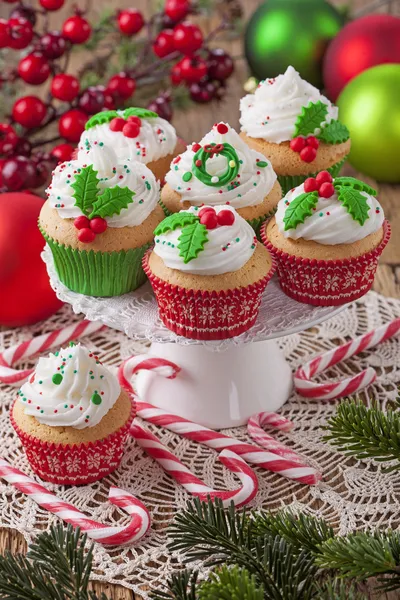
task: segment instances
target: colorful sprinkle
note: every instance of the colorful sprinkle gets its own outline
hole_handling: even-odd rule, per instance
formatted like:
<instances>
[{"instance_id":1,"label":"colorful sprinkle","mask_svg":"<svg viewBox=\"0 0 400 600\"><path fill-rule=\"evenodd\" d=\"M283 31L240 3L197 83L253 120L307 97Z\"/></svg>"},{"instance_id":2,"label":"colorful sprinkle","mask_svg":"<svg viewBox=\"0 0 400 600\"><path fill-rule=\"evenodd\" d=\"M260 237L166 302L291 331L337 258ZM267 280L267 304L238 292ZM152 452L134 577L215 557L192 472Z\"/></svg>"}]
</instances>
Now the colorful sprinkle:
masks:
<instances>
[{"instance_id":1,"label":"colorful sprinkle","mask_svg":"<svg viewBox=\"0 0 400 600\"><path fill-rule=\"evenodd\" d=\"M52 376L52 382L56 385L60 385L63 379L63 376L59 373L57 373Z\"/></svg>"}]
</instances>

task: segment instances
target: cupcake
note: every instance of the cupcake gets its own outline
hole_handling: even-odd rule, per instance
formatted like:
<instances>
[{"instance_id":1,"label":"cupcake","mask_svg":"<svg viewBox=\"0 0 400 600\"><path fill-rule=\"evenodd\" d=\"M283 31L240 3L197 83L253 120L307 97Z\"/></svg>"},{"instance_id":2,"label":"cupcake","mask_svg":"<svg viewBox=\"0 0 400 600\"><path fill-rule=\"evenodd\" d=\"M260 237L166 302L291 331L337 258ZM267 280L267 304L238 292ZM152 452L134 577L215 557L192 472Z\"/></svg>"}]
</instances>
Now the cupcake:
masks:
<instances>
[{"instance_id":1,"label":"cupcake","mask_svg":"<svg viewBox=\"0 0 400 600\"><path fill-rule=\"evenodd\" d=\"M160 317L167 328L184 337L202 340L217 340L237 336L252 327L256 320L262 294L274 270L273 260L268 251L258 242L250 225L230 206L223 205L211 207L193 207L167 217L155 230L155 247L145 255L143 263L158 302Z\"/></svg>"},{"instance_id":2,"label":"cupcake","mask_svg":"<svg viewBox=\"0 0 400 600\"><path fill-rule=\"evenodd\" d=\"M284 293L301 302L316 305L339 305L350 302L364 295L372 286L379 258L390 237L390 227L384 216L383 210L376 198L376 191L363 182L351 177L339 177L333 180L328 172L322 171L315 178L308 178L304 183L292 190L279 202L276 214L262 229L264 243L276 259L278 277Z\"/></svg>"},{"instance_id":3,"label":"cupcake","mask_svg":"<svg viewBox=\"0 0 400 600\"><path fill-rule=\"evenodd\" d=\"M178 212L191 206L200 206L204 204L211 206L226 204L236 209L240 216L247 220L257 233L263 221L274 213L281 196L281 189L271 164L262 154L251 149L229 125L222 122L214 125L211 131L198 143L188 146L186 151L175 158L172 162L170 170L166 176L166 184L163 188L160 201L168 214Z\"/></svg>"},{"instance_id":4,"label":"cupcake","mask_svg":"<svg viewBox=\"0 0 400 600\"><path fill-rule=\"evenodd\" d=\"M313 176L321 170L328 170L333 177L337 176L350 150L349 130L338 119L338 109L312 85L302 79L291 65L284 74L274 78L261 81L255 93L246 95L240 102L241 117L240 118L242 137L250 147L263 154L270 159L284 193L290 189L301 184L307 177Z\"/></svg>"},{"instance_id":5,"label":"cupcake","mask_svg":"<svg viewBox=\"0 0 400 600\"><path fill-rule=\"evenodd\" d=\"M134 412L130 397L120 386L116 377L99 361L98 357L80 345L71 343L68 347L39 360L34 373L21 388L11 411L11 420L25 450L27 458L33 470L44 480L59 484L87 484L98 480L112 472L119 466Z\"/></svg>"},{"instance_id":6,"label":"cupcake","mask_svg":"<svg viewBox=\"0 0 400 600\"><path fill-rule=\"evenodd\" d=\"M87 295L103 297L120 295L138 288L146 279L141 263L144 254L153 241L153 230L165 215L159 204L159 185L153 173L142 163L134 162L127 158L123 161L118 159L113 149L102 142L87 143L85 152L81 151L77 159L62 163L54 171L52 181L47 191L48 198L40 213L39 226L52 252L57 272L60 279L69 289Z\"/></svg>"},{"instance_id":7,"label":"cupcake","mask_svg":"<svg viewBox=\"0 0 400 600\"><path fill-rule=\"evenodd\" d=\"M100 112L89 119L80 140L78 154L86 152L86 143L102 142L112 147L116 153L119 160L123 162L128 159L146 164L159 181L163 181L172 159L178 154L184 150L185 146L183 142L178 139L174 127L167 121L161 118L155 113L146 109L130 107L124 110Z\"/></svg>"}]
</instances>

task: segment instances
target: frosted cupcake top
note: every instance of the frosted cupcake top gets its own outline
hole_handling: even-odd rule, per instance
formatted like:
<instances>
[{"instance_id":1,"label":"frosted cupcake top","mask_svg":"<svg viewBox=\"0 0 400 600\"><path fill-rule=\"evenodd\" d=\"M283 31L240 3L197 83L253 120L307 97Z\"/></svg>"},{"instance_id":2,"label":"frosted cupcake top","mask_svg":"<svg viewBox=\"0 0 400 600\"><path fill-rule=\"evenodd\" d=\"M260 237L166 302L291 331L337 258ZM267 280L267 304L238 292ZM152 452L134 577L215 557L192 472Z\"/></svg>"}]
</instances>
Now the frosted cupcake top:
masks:
<instances>
[{"instance_id":1,"label":"frosted cupcake top","mask_svg":"<svg viewBox=\"0 0 400 600\"><path fill-rule=\"evenodd\" d=\"M133 107L123 110L102 112L95 115L87 122L79 144L79 152L84 151L86 142L101 142L112 147L116 153L119 160L124 161L128 159L145 163L157 160L173 152L177 142L176 130L167 120L161 118L155 113L146 109Z\"/></svg>"},{"instance_id":2,"label":"frosted cupcake top","mask_svg":"<svg viewBox=\"0 0 400 600\"><path fill-rule=\"evenodd\" d=\"M97 356L79 344L70 346L39 360L34 373L18 392L18 401L23 407L25 414L36 418L39 423L51 426L70 427L81 429L97 425L113 406L120 395L120 386L116 377L106 368L102 365Z\"/></svg>"},{"instance_id":3,"label":"frosted cupcake top","mask_svg":"<svg viewBox=\"0 0 400 600\"><path fill-rule=\"evenodd\" d=\"M328 143L339 143L345 141L349 138L349 133L346 127L338 121L338 109L312 85L301 78L299 73L290 65L285 73L275 78L267 79L260 82L254 94L249 94L242 98L240 102L241 117L240 116L241 129L250 137L263 139L273 143L279 143L291 140L299 136L315 136Z\"/></svg>"},{"instance_id":4,"label":"frosted cupcake top","mask_svg":"<svg viewBox=\"0 0 400 600\"><path fill-rule=\"evenodd\" d=\"M171 164L170 170L166 176L166 181L181 197L181 202L188 201L195 206L206 204L211 206L229 204L235 208L257 205L261 203L271 190L277 178L272 166L262 154L251 149L229 125L222 122L214 125L212 129L200 142L188 146L186 151L174 159Z\"/></svg>"},{"instance_id":5,"label":"frosted cupcake top","mask_svg":"<svg viewBox=\"0 0 400 600\"><path fill-rule=\"evenodd\" d=\"M242 268L254 253L257 242L252 227L230 206L223 205L219 206L192 207L186 211L181 211L168 217L158 225L154 232L155 242L154 252L161 258L167 267L188 273L199 275L216 275L236 271Z\"/></svg>"},{"instance_id":6,"label":"frosted cupcake top","mask_svg":"<svg viewBox=\"0 0 400 600\"><path fill-rule=\"evenodd\" d=\"M358 241L377 231L382 227L384 220L384 212L377 199L375 190L363 182L351 177L339 177L333 180L327 171L323 171L315 178L309 178L301 185L293 189L279 202L275 217L279 231L285 238L310 240L325 245L348 244Z\"/></svg>"}]
</instances>

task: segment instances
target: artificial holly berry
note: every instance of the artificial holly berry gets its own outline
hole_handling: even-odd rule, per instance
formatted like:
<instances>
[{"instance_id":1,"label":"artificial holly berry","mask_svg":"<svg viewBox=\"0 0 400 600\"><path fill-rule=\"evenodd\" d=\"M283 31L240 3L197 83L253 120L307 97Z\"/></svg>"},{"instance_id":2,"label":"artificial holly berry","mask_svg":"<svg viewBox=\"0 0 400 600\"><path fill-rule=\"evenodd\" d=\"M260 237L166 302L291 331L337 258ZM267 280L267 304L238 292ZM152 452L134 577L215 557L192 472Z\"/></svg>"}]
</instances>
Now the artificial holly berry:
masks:
<instances>
[{"instance_id":1,"label":"artificial holly berry","mask_svg":"<svg viewBox=\"0 0 400 600\"><path fill-rule=\"evenodd\" d=\"M50 59L56 59L62 56L66 49L66 42L59 32L56 31L47 33L40 38L40 49L43 55Z\"/></svg>"},{"instance_id":2,"label":"artificial holly berry","mask_svg":"<svg viewBox=\"0 0 400 600\"><path fill-rule=\"evenodd\" d=\"M191 4L189 0L166 0L164 10L165 13L173 22L177 22L181 20L186 17L190 9L190 4Z\"/></svg>"},{"instance_id":3,"label":"artificial holly berry","mask_svg":"<svg viewBox=\"0 0 400 600\"><path fill-rule=\"evenodd\" d=\"M126 123L125 119L121 117L116 117L110 121L109 126L111 130L112 131L116 132L117 131L122 131L122 130Z\"/></svg>"},{"instance_id":4,"label":"artificial holly berry","mask_svg":"<svg viewBox=\"0 0 400 600\"><path fill-rule=\"evenodd\" d=\"M316 149L318 149L319 145L319 141L316 137L312 136L310 136L306 138L306 144Z\"/></svg>"},{"instance_id":5,"label":"artificial holly berry","mask_svg":"<svg viewBox=\"0 0 400 600\"><path fill-rule=\"evenodd\" d=\"M4 163L2 170L2 181L9 191L17 191L31 186L34 181L36 173L35 172L35 166L31 160L24 156L18 156L11 158Z\"/></svg>"},{"instance_id":6,"label":"artificial holly berry","mask_svg":"<svg viewBox=\"0 0 400 600\"><path fill-rule=\"evenodd\" d=\"M69 74L64 73L55 76L52 81L51 86L51 93L54 98L58 99L63 101L70 102L75 99L79 92L79 82L77 78Z\"/></svg>"},{"instance_id":7,"label":"artificial holly berry","mask_svg":"<svg viewBox=\"0 0 400 600\"><path fill-rule=\"evenodd\" d=\"M44 102L36 96L26 96L18 99L15 103L12 110L12 116L14 121L27 128L32 128L40 126L47 114L47 108Z\"/></svg>"},{"instance_id":8,"label":"artificial holly berry","mask_svg":"<svg viewBox=\"0 0 400 600\"><path fill-rule=\"evenodd\" d=\"M3 0L4 2L12 4L13 3L17 2L19 0Z\"/></svg>"},{"instance_id":9,"label":"artificial holly berry","mask_svg":"<svg viewBox=\"0 0 400 600\"><path fill-rule=\"evenodd\" d=\"M32 8L28 6L23 5L20 2L19 6L14 9L9 16L10 20L13 19L24 19L30 22L33 27L36 23L36 11Z\"/></svg>"},{"instance_id":10,"label":"artificial holly berry","mask_svg":"<svg viewBox=\"0 0 400 600\"><path fill-rule=\"evenodd\" d=\"M59 130L60 135L67 140L74 143L78 142L82 133L83 133L87 119L88 119L88 115L82 111L77 109L72 109L63 114L60 119L58 124Z\"/></svg>"},{"instance_id":11,"label":"artificial holly berry","mask_svg":"<svg viewBox=\"0 0 400 600\"><path fill-rule=\"evenodd\" d=\"M121 32L125 35L129 36L133 35L137 33L141 30L144 25L144 20L143 16L141 12L134 8L130 8L124 10L119 13L118 18L118 25Z\"/></svg>"},{"instance_id":12,"label":"artificial holly berry","mask_svg":"<svg viewBox=\"0 0 400 600\"><path fill-rule=\"evenodd\" d=\"M316 179L311 177L308 177L304 182L304 191L307 193L315 191L319 189L319 185Z\"/></svg>"},{"instance_id":13,"label":"artificial holly berry","mask_svg":"<svg viewBox=\"0 0 400 600\"><path fill-rule=\"evenodd\" d=\"M41 5L45 10L50 11L55 11L61 9L64 4L64 0L39 0Z\"/></svg>"},{"instance_id":14,"label":"artificial holly berry","mask_svg":"<svg viewBox=\"0 0 400 600\"><path fill-rule=\"evenodd\" d=\"M293 138L290 142L290 147L294 152L298 153L306 147L306 141L304 138L300 137L295 137L297 138Z\"/></svg>"},{"instance_id":15,"label":"artificial holly berry","mask_svg":"<svg viewBox=\"0 0 400 600\"><path fill-rule=\"evenodd\" d=\"M21 18L13 18L8 21L10 39L8 45L11 49L22 49L27 47L31 42L34 34L32 25L27 19Z\"/></svg>"},{"instance_id":16,"label":"artificial holly berry","mask_svg":"<svg viewBox=\"0 0 400 600\"><path fill-rule=\"evenodd\" d=\"M49 166L46 161L43 161L39 159L35 159L35 157L31 157L35 169L35 173L30 183L30 187L35 189L44 185L47 180L49 176L50 170Z\"/></svg>"},{"instance_id":17,"label":"artificial holly berry","mask_svg":"<svg viewBox=\"0 0 400 600\"><path fill-rule=\"evenodd\" d=\"M40 85L47 79L50 74L50 67L46 58L41 54L37 52L29 54L19 62L18 71L19 76L27 83L34 85Z\"/></svg>"},{"instance_id":18,"label":"artificial holly berry","mask_svg":"<svg viewBox=\"0 0 400 600\"><path fill-rule=\"evenodd\" d=\"M332 175L327 171L325 170L326 171L321 171L317 174L316 179L317 182L319 186L323 183L327 182L329 183L333 181Z\"/></svg>"},{"instance_id":19,"label":"artificial holly berry","mask_svg":"<svg viewBox=\"0 0 400 600\"><path fill-rule=\"evenodd\" d=\"M315 159L317 154L317 150L314 147L310 146L305 146L300 152L300 159L305 162L310 163Z\"/></svg>"},{"instance_id":20,"label":"artificial holly berry","mask_svg":"<svg viewBox=\"0 0 400 600\"><path fill-rule=\"evenodd\" d=\"M107 86L107 90L114 96L123 100L130 98L133 94L136 88L136 83L134 79L130 77L123 72L113 76L109 81Z\"/></svg>"},{"instance_id":21,"label":"artificial holly berry","mask_svg":"<svg viewBox=\"0 0 400 600\"><path fill-rule=\"evenodd\" d=\"M78 240L82 243L89 243L93 242L96 236L95 232L91 229L87 227L79 230L78 236Z\"/></svg>"},{"instance_id":22,"label":"artificial holly berry","mask_svg":"<svg viewBox=\"0 0 400 600\"><path fill-rule=\"evenodd\" d=\"M319 188L319 196L325 198L330 198L334 193L335 192L333 184L330 182L322 182Z\"/></svg>"},{"instance_id":23,"label":"artificial holly berry","mask_svg":"<svg viewBox=\"0 0 400 600\"><path fill-rule=\"evenodd\" d=\"M191 83L189 90L191 98L196 102L201 103L207 103L213 100L215 96L216 92L216 87L214 83L210 81L199 81L201 82Z\"/></svg>"},{"instance_id":24,"label":"artificial holly berry","mask_svg":"<svg viewBox=\"0 0 400 600\"><path fill-rule=\"evenodd\" d=\"M18 141L18 137L14 129L11 125L4 123L0 123L0 154L4 155L9 153L14 150L16 146Z\"/></svg>"},{"instance_id":25,"label":"artificial holly berry","mask_svg":"<svg viewBox=\"0 0 400 600\"><path fill-rule=\"evenodd\" d=\"M140 125L139 127L136 123L130 122L126 122L122 130L124 136L130 138L135 138L139 135L140 131Z\"/></svg>"},{"instance_id":26,"label":"artificial holly berry","mask_svg":"<svg viewBox=\"0 0 400 600\"><path fill-rule=\"evenodd\" d=\"M170 78L171 82L174 86L178 85L182 82L181 69L179 63L176 63L171 69L170 74Z\"/></svg>"},{"instance_id":27,"label":"artificial holly berry","mask_svg":"<svg viewBox=\"0 0 400 600\"><path fill-rule=\"evenodd\" d=\"M63 162L71 160L73 152L74 152L74 148L72 145L65 143L66 144L61 144L57 146L52 149L51 154L58 162Z\"/></svg>"},{"instance_id":28,"label":"artificial holly berry","mask_svg":"<svg viewBox=\"0 0 400 600\"><path fill-rule=\"evenodd\" d=\"M218 225L223 226L232 226L235 220L235 216L233 212L229 210L226 209L219 212L217 216L218 221Z\"/></svg>"},{"instance_id":29,"label":"artificial holly berry","mask_svg":"<svg viewBox=\"0 0 400 600\"><path fill-rule=\"evenodd\" d=\"M231 57L224 49L218 48L210 51L207 61L208 67L208 75L211 79L215 79L219 81L223 81L230 77L234 69L234 63Z\"/></svg>"},{"instance_id":30,"label":"artificial holly berry","mask_svg":"<svg viewBox=\"0 0 400 600\"><path fill-rule=\"evenodd\" d=\"M174 34L173 38L175 49L184 54L192 54L202 47L203 43L203 36L201 30L198 26L188 22L184 22L177 25L173 30Z\"/></svg>"},{"instance_id":31,"label":"artificial holly berry","mask_svg":"<svg viewBox=\"0 0 400 600\"><path fill-rule=\"evenodd\" d=\"M80 108L90 115L96 114L101 111L104 105L104 92L100 89L96 87L90 87L81 94L78 104Z\"/></svg>"},{"instance_id":32,"label":"artificial holly berry","mask_svg":"<svg viewBox=\"0 0 400 600\"><path fill-rule=\"evenodd\" d=\"M74 225L76 229L80 230L84 228L89 228L90 226L90 220L84 215L83 215L76 217L74 220Z\"/></svg>"},{"instance_id":33,"label":"artificial holly berry","mask_svg":"<svg viewBox=\"0 0 400 600\"><path fill-rule=\"evenodd\" d=\"M214 229L216 228L218 224L218 220L217 215L214 211L205 211L201 217L200 218L200 223L204 225L205 225L208 230Z\"/></svg>"},{"instance_id":34,"label":"artificial holly berry","mask_svg":"<svg viewBox=\"0 0 400 600\"><path fill-rule=\"evenodd\" d=\"M169 98L164 94L156 98L155 100L148 104L147 108L152 111L158 114L162 118L168 121L171 121L173 114L171 103Z\"/></svg>"},{"instance_id":35,"label":"artificial holly berry","mask_svg":"<svg viewBox=\"0 0 400 600\"><path fill-rule=\"evenodd\" d=\"M86 19L79 15L74 15L66 20L63 25L62 30L62 34L64 38L68 40L73 44L81 44L87 41L91 34L91 27Z\"/></svg>"},{"instance_id":36,"label":"artificial holly berry","mask_svg":"<svg viewBox=\"0 0 400 600\"><path fill-rule=\"evenodd\" d=\"M152 46L154 52L157 56L161 58L168 55L174 51L174 33L172 29L165 29L159 33L154 42Z\"/></svg>"},{"instance_id":37,"label":"artificial holly berry","mask_svg":"<svg viewBox=\"0 0 400 600\"><path fill-rule=\"evenodd\" d=\"M181 79L188 83L192 83L199 82L207 73L207 65L205 61L201 58L197 56L186 56L178 63L180 68Z\"/></svg>"},{"instance_id":38,"label":"artificial holly berry","mask_svg":"<svg viewBox=\"0 0 400 600\"><path fill-rule=\"evenodd\" d=\"M13 154L18 155L20 155L28 157L31 155L32 146L30 142L25 138L18 138L18 140L13 152Z\"/></svg>"},{"instance_id":39,"label":"artificial holly berry","mask_svg":"<svg viewBox=\"0 0 400 600\"><path fill-rule=\"evenodd\" d=\"M0 19L0 48L3 48L8 47L11 39L11 30L8 22L4 19Z\"/></svg>"},{"instance_id":40,"label":"artificial holly berry","mask_svg":"<svg viewBox=\"0 0 400 600\"><path fill-rule=\"evenodd\" d=\"M103 233L107 228L108 226L107 221L103 218L99 217L95 217L90 220L90 225L89 223L90 228L94 233L99 234Z\"/></svg>"}]
</instances>

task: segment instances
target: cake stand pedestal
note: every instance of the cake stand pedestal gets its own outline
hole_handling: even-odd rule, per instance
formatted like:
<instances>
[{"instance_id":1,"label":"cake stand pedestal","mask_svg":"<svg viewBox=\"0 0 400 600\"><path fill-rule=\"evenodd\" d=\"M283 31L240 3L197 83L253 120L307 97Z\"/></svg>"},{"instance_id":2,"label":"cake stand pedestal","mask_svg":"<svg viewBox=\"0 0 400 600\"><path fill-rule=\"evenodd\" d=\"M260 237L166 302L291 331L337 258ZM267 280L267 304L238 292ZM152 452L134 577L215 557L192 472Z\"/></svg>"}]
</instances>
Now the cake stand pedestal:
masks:
<instances>
[{"instance_id":1,"label":"cake stand pedestal","mask_svg":"<svg viewBox=\"0 0 400 600\"><path fill-rule=\"evenodd\" d=\"M147 402L192 421L214 429L233 427L245 424L251 415L264 411L275 411L285 403L292 391L292 373L279 348L275 339L301 331L318 324L340 312L345 307L315 307L297 302L284 295L275 279L269 283L263 297L258 318L254 327L240 336L227 340L202 342L178 336L164 327L159 318L155 299L148 283L135 292L114 298L94 298L72 292L59 281L54 265L50 249L46 247L42 255L46 264L51 284L58 297L71 305L75 313L83 313L90 321L99 321L110 327L125 332L127 336L138 341L151 341L148 356L165 359L181 368L176 378L170 379L158 371L148 370L139 371L134 377L134 387L141 401Z\"/></svg>"}]
</instances>

